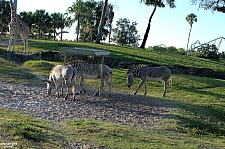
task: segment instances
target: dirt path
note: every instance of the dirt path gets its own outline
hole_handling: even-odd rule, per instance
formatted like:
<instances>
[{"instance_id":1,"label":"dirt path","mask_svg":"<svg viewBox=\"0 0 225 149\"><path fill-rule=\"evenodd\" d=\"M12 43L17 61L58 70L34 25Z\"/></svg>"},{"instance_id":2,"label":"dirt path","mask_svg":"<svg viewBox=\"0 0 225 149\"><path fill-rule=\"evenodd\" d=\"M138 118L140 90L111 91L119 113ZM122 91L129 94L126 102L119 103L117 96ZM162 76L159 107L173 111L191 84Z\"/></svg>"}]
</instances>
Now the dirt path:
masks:
<instances>
[{"instance_id":1,"label":"dirt path","mask_svg":"<svg viewBox=\"0 0 225 149\"><path fill-rule=\"evenodd\" d=\"M169 105L157 99L149 99L145 97L133 96L134 95L113 93L112 97L110 99L106 99L97 97L97 96L90 100L92 93L80 95L76 95L76 100L75 102L71 100L72 97L65 101L63 98L58 99L54 97L55 96L50 97L46 95L46 91L44 87L18 85L7 83L0 81L0 106L4 107L8 109L15 109L26 112L37 117L43 118L55 122L59 122L66 119L79 118L87 118L110 122L114 122L119 124L135 126L144 127L156 125L160 123L159 118L167 115L167 113L169 110Z\"/></svg>"}]
</instances>

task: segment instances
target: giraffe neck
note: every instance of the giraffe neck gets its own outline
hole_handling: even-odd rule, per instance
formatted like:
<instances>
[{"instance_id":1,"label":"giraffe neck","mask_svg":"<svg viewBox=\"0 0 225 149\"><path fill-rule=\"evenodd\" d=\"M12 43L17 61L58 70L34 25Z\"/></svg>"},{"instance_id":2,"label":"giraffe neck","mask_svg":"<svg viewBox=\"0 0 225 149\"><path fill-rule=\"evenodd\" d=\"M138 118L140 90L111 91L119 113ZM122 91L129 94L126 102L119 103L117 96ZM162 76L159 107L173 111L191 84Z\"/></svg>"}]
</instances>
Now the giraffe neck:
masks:
<instances>
[{"instance_id":1,"label":"giraffe neck","mask_svg":"<svg viewBox=\"0 0 225 149\"><path fill-rule=\"evenodd\" d=\"M11 14L11 22L15 17L16 19L17 14L16 13L16 8L15 8L13 3L12 0L10 0L10 4Z\"/></svg>"}]
</instances>

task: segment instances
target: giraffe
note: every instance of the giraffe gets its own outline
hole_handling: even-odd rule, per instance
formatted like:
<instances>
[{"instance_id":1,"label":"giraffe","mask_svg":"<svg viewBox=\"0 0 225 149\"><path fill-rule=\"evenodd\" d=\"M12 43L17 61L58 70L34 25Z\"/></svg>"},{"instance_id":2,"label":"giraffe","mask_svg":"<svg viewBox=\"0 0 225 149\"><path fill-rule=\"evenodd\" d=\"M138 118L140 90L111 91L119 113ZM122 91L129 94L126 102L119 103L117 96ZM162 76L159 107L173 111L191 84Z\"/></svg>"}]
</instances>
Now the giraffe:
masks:
<instances>
[{"instance_id":1,"label":"giraffe","mask_svg":"<svg viewBox=\"0 0 225 149\"><path fill-rule=\"evenodd\" d=\"M14 36L13 45L12 53L14 52L15 44L17 35L19 34L21 37L23 41L24 45L24 54L28 54L27 47L28 49L28 39L30 31L30 30L27 24L20 19L16 13L16 9L12 1L13 0L10 0L11 17L11 20L9 24L9 31L10 35L9 36L9 40L8 51L10 51L11 41L12 43L12 39Z\"/></svg>"}]
</instances>

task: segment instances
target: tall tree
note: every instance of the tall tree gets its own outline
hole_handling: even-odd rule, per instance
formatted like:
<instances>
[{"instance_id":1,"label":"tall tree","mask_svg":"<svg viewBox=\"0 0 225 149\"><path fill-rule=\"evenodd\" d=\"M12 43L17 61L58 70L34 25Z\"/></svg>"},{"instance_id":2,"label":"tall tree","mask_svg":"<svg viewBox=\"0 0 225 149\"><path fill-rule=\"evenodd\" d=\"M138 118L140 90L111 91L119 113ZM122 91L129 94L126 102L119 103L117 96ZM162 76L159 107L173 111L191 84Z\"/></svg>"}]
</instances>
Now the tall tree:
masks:
<instances>
[{"instance_id":1,"label":"tall tree","mask_svg":"<svg viewBox=\"0 0 225 149\"><path fill-rule=\"evenodd\" d=\"M187 49L188 51L189 40L192 28L193 25L196 21L197 23L197 16L194 14L193 13L189 14L187 17L186 15L186 20L189 24L190 25L190 29L188 39L187 45Z\"/></svg>"},{"instance_id":2,"label":"tall tree","mask_svg":"<svg viewBox=\"0 0 225 149\"><path fill-rule=\"evenodd\" d=\"M38 33L39 39L43 39L42 38L43 31L46 25L46 23L49 19L49 15L48 13L41 9L42 10L36 10L33 15L34 17L34 23L35 21L34 25L34 29L35 27L38 31Z\"/></svg>"},{"instance_id":3,"label":"tall tree","mask_svg":"<svg viewBox=\"0 0 225 149\"><path fill-rule=\"evenodd\" d=\"M81 0L76 0L76 2L73 2L73 5L67 9L68 14L69 13L73 13L74 15L74 21L77 21L77 25L76 29L77 39L76 39L78 43L79 39L80 29L81 20L83 17L83 13L84 15L86 8L85 10L84 2Z\"/></svg>"},{"instance_id":4,"label":"tall tree","mask_svg":"<svg viewBox=\"0 0 225 149\"><path fill-rule=\"evenodd\" d=\"M83 18L81 25L80 39L83 41L87 41L92 42L96 39L98 31L99 23L100 25L100 20L104 3L103 1L95 2L97 1L91 0L87 0L89 1L85 1L85 5L86 9L84 20ZM108 18L107 21L105 20L103 27L101 36L101 40L105 40L109 32L109 28L105 28L106 25L108 25ZM105 18L106 18L110 17L109 16L107 12ZM108 4L107 8L109 6Z\"/></svg>"},{"instance_id":5,"label":"tall tree","mask_svg":"<svg viewBox=\"0 0 225 149\"><path fill-rule=\"evenodd\" d=\"M51 25L53 29L54 35L54 41L56 37L56 29L57 29L61 28L59 26L61 18L61 14L59 13L52 13L51 16Z\"/></svg>"},{"instance_id":6,"label":"tall tree","mask_svg":"<svg viewBox=\"0 0 225 149\"><path fill-rule=\"evenodd\" d=\"M137 23L135 22L130 22L130 20L125 18L119 18L117 22L116 23L116 27L112 29L113 33L112 41L113 41L118 44L132 46L136 47L138 46L138 42L140 39L140 35L138 35L138 32L136 28Z\"/></svg>"},{"instance_id":7,"label":"tall tree","mask_svg":"<svg viewBox=\"0 0 225 149\"><path fill-rule=\"evenodd\" d=\"M8 24L10 19L11 19L10 16L11 16L10 13L10 5L9 1L1 0L0 3L0 26L1 24L0 30L1 34L5 32L6 32L5 27L7 27Z\"/></svg>"},{"instance_id":8,"label":"tall tree","mask_svg":"<svg viewBox=\"0 0 225 149\"><path fill-rule=\"evenodd\" d=\"M146 32L145 32L143 40L141 46L139 47L144 49L145 47L145 46L148 36L150 30L150 26L152 18L155 12L157 7L165 7L164 0L140 0L141 3L143 3L148 6L153 6L154 8L150 16L146 30ZM174 0L166 0L167 4L172 8L175 8Z\"/></svg>"},{"instance_id":9,"label":"tall tree","mask_svg":"<svg viewBox=\"0 0 225 149\"><path fill-rule=\"evenodd\" d=\"M61 16L59 24L60 32L61 36L60 34L60 39L62 42L63 30L66 26L67 27L71 27L74 21L73 20L70 15L69 17L68 14L69 13L61 14L63 13L60 14Z\"/></svg>"},{"instance_id":10,"label":"tall tree","mask_svg":"<svg viewBox=\"0 0 225 149\"><path fill-rule=\"evenodd\" d=\"M96 39L96 43L99 44L100 44L100 41L102 36L102 32L105 22L105 16L107 8L108 2L108 0L105 0L104 3L101 16L100 23L98 27L98 33Z\"/></svg>"},{"instance_id":11,"label":"tall tree","mask_svg":"<svg viewBox=\"0 0 225 149\"><path fill-rule=\"evenodd\" d=\"M114 19L113 5L111 4L110 3L107 7L106 15L108 27L109 27L109 43L110 45L110 40L112 27L113 17Z\"/></svg>"}]
</instances>

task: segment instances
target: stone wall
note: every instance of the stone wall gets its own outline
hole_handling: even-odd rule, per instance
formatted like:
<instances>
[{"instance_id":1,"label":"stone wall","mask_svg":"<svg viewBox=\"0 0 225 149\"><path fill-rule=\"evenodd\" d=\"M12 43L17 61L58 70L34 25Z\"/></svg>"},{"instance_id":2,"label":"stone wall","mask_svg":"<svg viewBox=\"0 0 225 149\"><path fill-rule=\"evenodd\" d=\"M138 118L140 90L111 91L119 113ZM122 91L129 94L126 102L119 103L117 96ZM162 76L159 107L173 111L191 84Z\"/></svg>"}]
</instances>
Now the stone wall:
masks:
<instances>
[{"instance_id":1,"label":"stone wall","mask_svg":"<svg viewBox=\"0 0 225 149\"><path fill-rule=\"evenodd\" d=\"M5 51L6 50L0 50L0 56L6 59L7 60L13 61L19 64L22 64L28 60L43 60L50 61L63 62L64 58L65 57L60 56L60 53L58 52L46 51L48 52L41 52L31 55L17 54ZM213 69L207 68L186 67L184 66L168 66L168 68L170 68L172 72L173 73L180 74L184 74L201 76L215 78L221 79L225 79L225 75L220 73L216 73ZM139 64L135 61L133 60L123 60L115 59L110 57L106 57L104 63L110 67L115 68L129 68L134 65L135 65ZM82 59L86 61L91 60L91 57L87 56L82 56ZM152 66L156 66L158 65L150 64L148 65ZM71 57L70 59L76 59L75 57Z\"/></svg>"}]
</instances>

